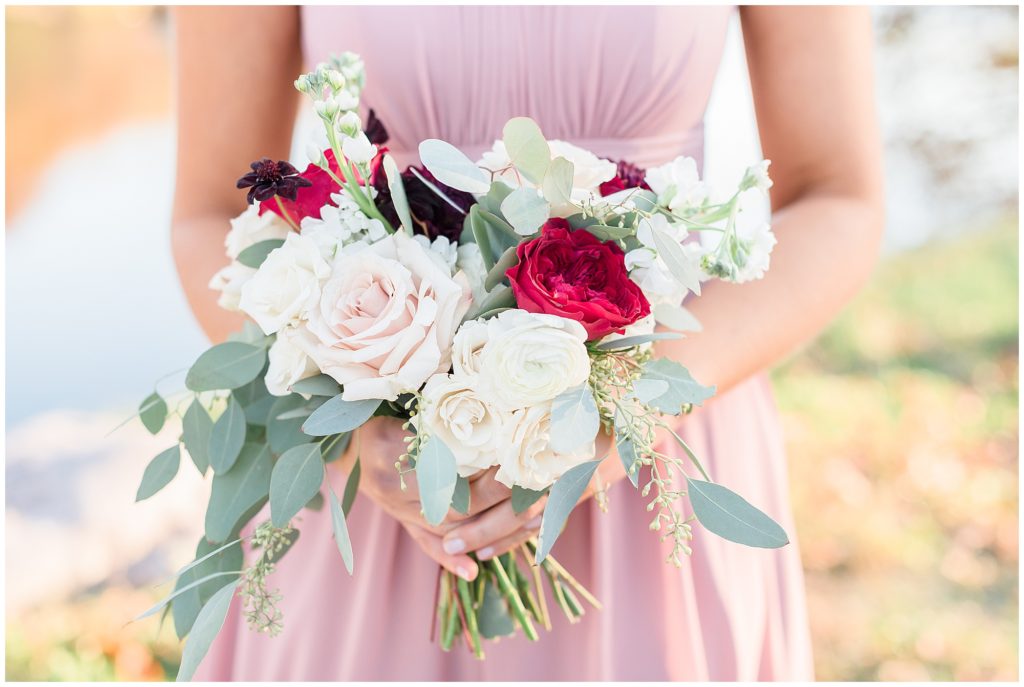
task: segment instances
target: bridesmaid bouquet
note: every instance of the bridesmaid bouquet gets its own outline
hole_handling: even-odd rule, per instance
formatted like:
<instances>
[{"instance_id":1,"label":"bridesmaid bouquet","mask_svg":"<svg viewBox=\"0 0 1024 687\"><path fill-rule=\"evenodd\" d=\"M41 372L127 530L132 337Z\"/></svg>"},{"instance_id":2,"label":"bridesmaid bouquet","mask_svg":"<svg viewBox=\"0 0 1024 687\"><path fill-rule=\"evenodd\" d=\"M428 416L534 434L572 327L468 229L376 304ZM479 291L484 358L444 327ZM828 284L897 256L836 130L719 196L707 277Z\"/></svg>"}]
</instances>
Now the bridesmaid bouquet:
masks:
<instances>
[{"instance_id":1,"label":"bridesmaid bouquet","mask_svg":"<svg viewBox=\"0 0 1024 687\"><path fill-rule=\"evenodd\" d=\"M615 451L653 516L649 527L667 542L668 560L677 565L690 550L692 520L679 504L687 496L695 519L713 533L748 546L781 547L789 541L777 523L727 488L714 482L665 416L680 416L713 396L680 363L653 355L652 343L700 329L681 301L711 278L742 282L763 276L775 239L767 226L738 223L744 197L768 190L767 160L747 170L735 194L713 202L692 159L682 157L646 172L625 161L611 162L563 141L547 141L535 121L521 116L509 120L494 147L475 163L447 142L429 139L418 146L422 166L400 171L386 150L387 132L371 110L365 126L356 112L365 76L359 56L346 54L297 79L295 88L311 97L328 142L310 149L311 164L302 172L286 162L261 159L237 183L248 192L249 208L233 221L225 242L230 263L212 279L221 306L252 318L243 331L203 353L187 372L181 440L147 465L136 499L150 498L175 476L183 446L200 474L214 473L204 529L194 561L177 573L174 593L142 615L169 611L180 637L190 633L180 675L189 678L224 621L230 600L238 592L252 628L276 634L283 620L267 578L297 538L301 510L329 508L336 545L349 574L354 564L346 517L358 490L358 459L339 498L325 478L325 465L341 457L357 429L375 415L401 417L410 433L405 454L395 457L399 474L414 473L425 520L438 526L450 511L470 511L470 476L493 467L519 513L546 497L538 538L482 563L472 583L445 572L439 576L437 615L441 647L448 651L460 635L476 656L483 657L482 639L521 632L536 641L535 624L551 628L543 577L559 607L573 622L597 601L549 553L603 457L594 454L600 433L614 437ZM155 392L140 406L141 421L155 434L169 413L167 401ZM659 430L681 446L686 459L662 452L656 439ZM269 502L269 517L243 538L241 531ZM244 564L241 544L246 538L256 555Z\"/></svg>"}]
</instances>

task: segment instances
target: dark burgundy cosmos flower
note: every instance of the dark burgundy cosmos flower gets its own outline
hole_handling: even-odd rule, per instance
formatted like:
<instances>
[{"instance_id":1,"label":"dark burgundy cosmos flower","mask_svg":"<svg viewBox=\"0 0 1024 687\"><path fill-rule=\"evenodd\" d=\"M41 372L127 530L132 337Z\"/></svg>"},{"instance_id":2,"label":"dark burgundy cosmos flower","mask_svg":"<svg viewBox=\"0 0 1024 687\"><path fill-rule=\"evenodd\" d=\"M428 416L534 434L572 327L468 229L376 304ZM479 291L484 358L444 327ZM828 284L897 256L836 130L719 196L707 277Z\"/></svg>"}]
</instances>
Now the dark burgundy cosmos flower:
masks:
<instances>
[{"instance_id":1,"label":"dark burgundy cosmos flower","mask_svg":"<svg viewBox=\"0 0 1024 687\"><path fill-rule=\"evenodd\" d=\"M389 135L383 123L376 115L374 110L370 108L364 132L371 144L379 146L386 144L389 139Z\"/></svg>"},{"instance_id":2,"label":"dark burgundy cosmos flower","mask_svg":"<svg viewBox=\"0 0 1024 687\"><path fill-rule=\"evenodd\" d=\"M646 170L626 161L618 161L616 176L600 185L599 189L602 196L606 196L625 189L638 187L644 189L650 189L644 180Z\"/></svg>"},{"instance_id":3,"label":"dark burgundy cosmos flower","mask_svg":"<svg viewBox=\"0 0 1024 687\"><path fill-rule=\"evenodd\" d=\"M301 223L302 219L309 216L320 219L320 210L324 205L333 204L330 195L339 191L340 187L327 172L316 164L310 163L300 176L305 182L293 198L281 200L271 198L261 203L260 216L268 211L273 212L286 219L282 214L281 205L294 223ZM341 178L341 171L335 159L332 150L324 150L329 168Z\"/></svg>"},{"instance_id":4,"label":"dark burgundy cosmos flower","mask_svg":"<svg viewBox=\"0 0 1024 687\"><path fill-rule=\"evenodd\" d=\"M252 171L246 174L237 181L236 187L240 189L249 188L247 199L248 203L253 204L255 200L261 202L277 196L294 201L299 188L310 186L312 182L300 176L298 170L286 161L274 161L268 158L263 158L250 164Z\"/></svg>"},{"instance_id":5,"label":"dark burgundy cosmos flower","mask_svg":"<svg viewBox=\"0 0 1024 687\"><path fill-rule=\"evenodd\" d=\"M465 214L475 201L471 194L454 189L436 180L430 172L424 168L417 167L416 171L439 189L464 212L458 211L416 177L411 167L401 174L411 214L413 218L413 232L423 234L432 239L438 236L446 236L451 242L456 242L462 230ZM372 181L378 193L375 200L377 207L393 226L399 226L399 222L383 170L378 170L373 174Z\"/></svg>"}]
</instances>

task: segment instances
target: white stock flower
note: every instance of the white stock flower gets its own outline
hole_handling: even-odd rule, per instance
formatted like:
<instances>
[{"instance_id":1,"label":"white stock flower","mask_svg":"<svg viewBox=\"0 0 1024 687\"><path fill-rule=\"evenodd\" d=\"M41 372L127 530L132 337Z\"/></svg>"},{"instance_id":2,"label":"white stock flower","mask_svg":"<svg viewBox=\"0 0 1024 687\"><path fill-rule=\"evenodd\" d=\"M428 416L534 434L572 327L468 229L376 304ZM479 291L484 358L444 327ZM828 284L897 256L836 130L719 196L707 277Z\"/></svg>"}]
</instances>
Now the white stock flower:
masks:
<instances>
[{"instance_id":1,"label":"white stock flower","mask_svg":"<svg viewBox=\"0 0 1024 687\"><path fill-rule=\"evenodd\" d=\"M319 301L309 314L308 327L313 336L302 339L310 355L322 371L342 383L345 400L379 399L395 400L399 394L417 390L432 375L449 369L452 339L470 304L470 288L461 272L453 277L417 242L402 232L398 232L358 252L343 252L333 265L333 275L324 283Z\"/></svg>"},{"instance_id":2,"label":"white stock flower","mask_svg":"<svg viewBox=\"0 0 1024 687\"><path fill-rule=\"evenodd\" d=\"M527 489L540 490L547 488L569 469L593 458L594 442L589 442L570 454L557 453L550 448L551 425L551 402L543 402L513 412L506 423L505 439L500 452L499 467L494 479L509 487L516 486Z\"/></svg>"},{"instance_id":3,"label":"white stock flower","mask_svg":"<svg viewBox=\"0 0 1024 687\"><path fill-rule=\"evenodd\" d=\"M772 187L773 183L768 173L768 168L771 164L771 160L762 160L762 161L747 168L740 185L740 191L752 188L755 188L763 194L767 194L768 190Z\"/></svg>"},{"instance_id":4,"label":"white stock flower","mask_svg":"<svg viewBox=\"0 0 1024 687\"><path fill-rule=\"evenodd\" d=\"M673 211L688 207L699 206L708 196L706 185L700 180L696 162L692 157L679 156L667 164L648 169L644 179L658 198L658 203Z\"/></svg>"},{"instance_id":5,"label":"white stock flower","mask_svg":"<svg viewBox=\"0 0 1024 687\"><path fill-rule=\"evenodd\" d=\"M587 338L586 330L578 322L551 315L534 313L515 309L502 312L487 321L487 341L479 355L480 389L498 406L507 409L523 408L553 399L564 391L586 381L590 373L590 360L584 343Z\"/></svg>"},{"instance_id":6,"label":"white stock flower","mask_svg":"<svg viewBox=\"0 0 1024 687\"><path fill-rule=\"evenodd\" d=\"M342 191L331 195L331 199L336 205L325 205L320 212L320 218L304 217L301 223L302 234L312 239L320 248L325 258L329 260L333 259L343 247L359 242L374 243L387 236L387 231L378 219L369 218L346 192Z\"/></svg>"},{"instance_id":7,"label":"white stock flower","mask_svg":"<svg viewBox=\"0 0 1024 687\"><path fill-rule=\"evenodd\" d=\"M412 238L416 241L433 257L437 260L439 266L447 270L450 274L455 271L457 260L457 244L450 242L448 238L444 236L438 236L432 241L425 236L416 233Z\"/></svg>"},{"instance_id":8,"label":"white stock flower","mask_svg":"<svg viewBox=\"0 0 1024 687\"><path fill-rule=\"evenodd\" d=\"M293 327L286 327L278 331L275 342L271 346L268 352L268 358L269 362L264 381L270 394L277 396L285 396L291 393L290 386L301 380L319 373L318 368L301 347L297 345L296 338L302 334Z\"/></svg>"},{"instance_id":9,"label":"white stock flower","mask_svg":"<svg viewBox=\"0 0 1024 687\"><path fill-rule=\"evenodd\" d=\"M225 246L227 255L234 260L245 249L262 241L276 239L284 239L291 231L289 225L274 212L268 211L260 215L259 205L250 205L243 213L230 220L230 229L225 238Z\"/></svg>"},{"instance_id":10,"label":"white stock flower","mask_svg":"<svg viewBox=\"0 0 1024 687\"><path fill-rule=\"evenodd\" d=\"M758 190L751 188L741 192L738 199L739 209L735 222L734 231L726 246L720 246L725 235L717 232L704 232L702 268L707 274L735 283L742 283L762 278L770 266L770 255L776 243L776 238L764 218L768 216L767 201Z\"/></svg>"},{"instance_id":11,"label":"white stock flower","mask_svg":"<svg viewBox=\"0 0 1024 687\"><path fill-rule=\"evenodd\" d=\"M498 411L490 404L488 399L475 391L471 380L458 375L436 374L427 381L422 392L422 400L414 420L417 429L442 440L454 454L459 476L468 477L497 463L499 448L503 440L503 423L508 414Z\"/></svg>"},{"instance_id":12,"label":"white stock flower","mask_svg":"<svg viewBox=\"0 0 1024 687\"><path fill-rule=\"evenodd\" d=\"M364 132L360 132L354 136L345 138L342 144L342 153L348 161L357 164L368 164L374 157L377 153L377 146L372 144Z\"/></svg>"},{"instance_id":13,"label":"white stock flower","mask_svg":"<svg viewBox=\"0 0 1024 687\"><path fill-rule=\"evenodd\" d=\"M330 267L322 256L316 243L308 237L292 232L287 236L283 245L270 253L256 272L241 288L240 309L255 320L265 334L272 334L288 324L299 320L315 305L320 294L321 281L330 275Z\"/></svg>"},{"instance_id":14,"label":"white stock flower","mask_svg":"<svg viewBox=\"0 0 1024 687\"><path fill-rule=\"evenodd\" d=\"M601 184L613 178L617 172L616 164L608 160L601 158L586 150L561 140L549 140L548 144L553 158L562 157L572 163L574 168L573 181L573 200L578 201L585 197L593 197L599 194L599 188ZM509 166L511 162L503 141L496 140L491 150L484 153L477 164L492 171L496 171ZM518 186L516 174L510 170L499 176L513 186ZM522 185L530 185L524 179Z\"/></svg>"},{"instance_id":15,"label":"white stock flower","mask_svg":"<svg viewBox=\"0 0 1024 687\"><path fill-rule=\"evenodd\" d=\"M700 271L702 249L699 241L684 242L688 232L682 224L670 224L664 215L656 214L646 221L640 223L636 236L642 246L626 253L625 262L631 280L639 286L652 306L662 303L681 304L688 290L675 278L658 252L653 237L652 226L680 244L684 255L689 259L695 270Z\"/></svg>"}]
</instances>

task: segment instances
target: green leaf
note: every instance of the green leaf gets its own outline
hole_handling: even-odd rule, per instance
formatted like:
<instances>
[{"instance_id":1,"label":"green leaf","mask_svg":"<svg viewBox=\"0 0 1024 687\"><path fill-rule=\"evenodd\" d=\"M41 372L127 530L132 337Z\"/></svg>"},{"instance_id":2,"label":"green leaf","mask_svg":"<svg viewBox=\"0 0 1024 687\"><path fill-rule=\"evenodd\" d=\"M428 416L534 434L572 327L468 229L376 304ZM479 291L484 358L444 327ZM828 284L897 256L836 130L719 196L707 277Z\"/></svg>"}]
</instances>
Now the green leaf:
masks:
<instances>
[{"instance_id":1,"label":"green leaf","mask_svg":"<svg viewBox=\"0 0 1024 687\"><path fill-rule=\"evenodd\" d=\"M696 267L689 262L679 242L645 219L641 221L649 223L656 250L673 276L680 284L694 293L700 296L700 274Z\"/></svg>"},{"instance_id":2,"label":"green leaf","mask_svg":"<svg viewBox=\"0 0 1024 687\"><path fill-rule=\"evenodd\" d=\"M535 184L541 184L551 160L551 153L550 148L539 127L533 120L527 117L516 117L509 120L503 128L503 139L509 158L516 167L527 179Z\"/></svg>"},{"instance_id":3,"label":"green leaf","mask_svg":"<svg viewBox=\"0 0 1024 687\"><path fill-rule=\"evenodd\" d=\"M513 635L515 631L515 624L510 614L502 593L498 590L495 582L489 581L485 583L483 600L477 614L479 631L484 638L491 639Z\"/></svg>"},{"instance_id":4,"label":"green leaf","mask_svg":"<svg viewBox=\"0 0 1024 687\"><path fill-rule=\"evenodd\" d=\"M319 443L309 443L291 448L280 457L273 468L270 484L269 494L272 524L276 527L283 528L299 512L320 489L325 472Z\"/></svg>"},{"instance_id":5,"label":"green leaf","mask_svg":"<svg viewBox=\"0 0 1024 687\"><path fill-rule=\"evenodd\" d=\"M688 478L689 494L694 513L700 523L711 532L727 540L752 547L769 548L779 548L789 543L788 537L783 529L767 515L752 505L740 496L723 486L710 482Z\"/></svg>"},{"instance_id":6,"label":"green leaf","mask_svg":"<svg viewBox=\"0 0 1024 687\"><path fill-rule=\"evenodd\" d=\"M682 338L680 334L672 332L655 332L653 333L622 337L612 339L601 342L594 347L598 350L606 351L615 350L620 350L659 340L672 340Z\"/></svg>"},{"instance_id":7,"label":"green leaf","mask_svg":"<svg viewBox=\"0 0 1024 687\"><path fill-rule=\"evenodd\" d=\"M617 451L628 478L634 487L638 486L639 467L636 463L638 459L634 444L627 436L621 435L617 435L616 441Z\"/></svg>"},{"instance_id":8,"label":"green leaf","mask_svg":"<svg viewBox=\"0 0 1024 687\"><path fill-rule=\"evenodd\" d=\"M680 413L683 405L689 404L700 405L706 400L715 394L715 387L706 387L700 384L693 378L685 367L671 360L661 358L649 361L644 366L644 370L640 378L644 380L660 380L668 383L668 390L662 394L645 402L650 406L663 413L676 415Z\"/></svg>"},{"instance_id":9,"label":"green leaf","mask_svg":"<svg viewBox=\"0 0 1024 687\"><path fill-rule=\"evenodd\" d=\"M310 500L305 504L304 509L319 512L322 508L324 504L324 499L322 493L318 490Z\"/></svg>"},{"instance_id":10,"label":"green leaf","mask_svg":"<svg viewBox=\"0 0 1024 687\"><path fill-rule=\"evenodd\" d=\"M377 399L370 399L354 401L346 401L339 395L330 399L316 410L302 425L302 431L310 436L326 436L351 431L361 426L372 416L382 402Z\"/></svg>"},{"instance_id":11,"label":"green leaf","mask_svg":"<svg viewBox=\"0 0 1024 687\"><path fill-rule=\"evenodd\" d=\"M336 496L333 491L329 488L329 496L332 525L335 540L347 572L351 575L353 572L353 551L349 534L345 518L345 513Z\"/></svg>"},{"instance_id":12,"label":"green leaf","mask_svg":"<svg viewBox=\"0 0 1024 687\"><path fill-rule=\"evenodd\" d=\"M541 186L545 198L552 206L556 207L570 203L574 178L574 164L563 157L555 157L548 167Z\"/></svg>"},{"instance_id":13,"label":"green leaf","mask_svg":"<svg viewBox=\"0 0 1024 687\"><path fill-rule=\"evenodd\" d=\"M272 452L278 455L297 445L308 443L312 437L302 432L303 417L281 420L277 417L306 404L306 401L298 393L276 399L268 415L267 426L267 438Z\"/></svg>"},{"instance_id":14,"label":"green leaf","mask_svg":"<svg viewBox=\"0 0 1024 687\"><path fill-rule=\"evenodd\" d=\"M133 621L137 621L153 615L169 603L190 591L213 579L225 577L229 576L233 574L237 575L239 571L223 571L209 574L186 585L175 591L134 618Z\"/></svg>"},{"instance_id":15,"label":"green leaf","mask_svg":"<svg viewBox=\"0 0 1024 687\"><path fill-rule=\"evenodd\" d=\"M652 379L638 378L632 382L631 395L643 403L647 404L665 394L670 388L668 382L658 379Z\"/></svg>"},{"instance_id":16,"label":"green leaf","mask_svg":"<svg viewBox=\"0 0 1024 687\"><path fill-rule=\"evenodd\" d=\"M551 488L545 508L540 530L536 555L536 563L541 563L547 556L561 532L568 517L576 505L590 481L602 459L598 459L574 466L560 477Z\"/></svg>"},{"instance_id":17,"label":"green leaf","mask_svg":"<svg viewBox=\"0 0 1024 687\"><path fill-rule=\"evenodd\" d=\"M239 342L226 342L215 346L203 353L192 366L186 376L186 387L193 391L206 391L238 388L252 381L261 372L266 361L266 348Z\"/></svg>"},{"instance_id":18,"label":"green leaf","mask_svg":"<svg viewBox=\"0 0 1024 687\"><path fill-rule=\"evenodd\" d=\"M481 210L485 211L493 215L500 213L500 206L504 199L512 192L513 188L501 180L495 180L491 185L486 195L482 196L477 200Z\"/></svg>"},{"instance_id":19,"label":"green leaf","mask_svg":"<svg viewBox=\"0 0 1024 687\"><path fill-rule=\"evenodd\" d=\"M333 438L322 443L322 451L325 464L340 459L344 454L351 442L352 438L352 433L343 433L338 440Z\"/></svg>"},{"instance_id":20,"label":"green leaf","mask_svg":"<svg viewBox=\"0 0 1024 687\"><path fill-rule=\"evenodd\" d=\"M510 246L501 256L487 274L484 283L485 290L489 292L507 279L506 272L511 268L518 263L517 246Z\"/></svg>"},{"instance_id":21,"label":"green leaf","mask_svg":"<svg viewBox=\"0 0 1024 687\"><path fill-rule=\"evenodd\" d=\"M559 394L552 402L549 446L555 451L561 453L571 453L596 437L600 424L600 418L592 390L589 384L585 382Z\"/></svg>"},{"instance_id":22,"label":"green leaf","mask_svg":"<svg viewBox=\"0 0 1024 687\"><path fill-rule=\"evenodd\" d=\"M458 477L452 499L451 507L459 513L465 515L469 513L470 507L470 487L468 479L460 475Z\"/></svg>"},{"instance_id":23,"label":"green leaf","mask_svg":"<svg viewBox=\"0 0 1024 687\"><path fill-rule=\"evenodd\" d=\"M358 492L358 487L361 475L361 461L358 456L347 479L342 501L343 512L347 516L350 512Z\"/></svg>"},{"instance_id":24,"label":"green leaf","mask_svg":"<svg viewBox=\"0 0 1024 687\"><path fill-rule=\"evenodd\" d=\"M168 409L166 402L158 393L154 392L141 403L139 409L140 419L148 431L152 434L157 434L162 428L166 420Z\"/></svg>"},{"instance_id":25,"label":"green leaf","mask_svg":"<svg viewBox=\"0 0 1024 687\"><path fill-rule=\"evenodd\" d=\"M433 436L420 446L416 461L416 475L419 488L419 493L424 515L428 523L436 526L444 520L450 506L458 477L455 458L450 449L440 438Z\"/></svg>"},{"instance_id":26,"label":"green leaf","mask_svg":"<svg viewBox=\"0 0 1024 687\"><path fill-rule=\"evenodd\" d=\"M613 241L620 240L635 234L634 228L630 226L621 227L598 224L593 224L583 227L583 229L602 241Z\"/></svg>"},{"instance_id":27,"label":"green leaf","mask_svg":"<svg viewBox=\"0 0 1024 687\"><path fill-rule=\"evenodd\" d=\"M477 307L476 311L465 319L481 319L502 310L508 309L516 305L514 294L510 288L505 286L498 286L487 295L484 299Z\"/></svg>"},{"instance_id":28,"label":"green leaf","mask_svg":"<svg viewBox=\"0 0 1024 687\"><path fill-rule=\"evenodd\" d=\"M191 459L201 474L205 474L209 466L209 441L213 423L208 413L196 397L190 405L185 414L182 421L183 433L183 442Z\"/></svg>"},{"instance_id":29,"label":"green leaf","mask_svg":"<svg viewBox=\"0 0 1024 687\"><path fill-rule=\"evenodd\" d=\"M393 158L389 155L385 154L382 162L393 204L396 212L403 227L408 234L413 234L413 224L409 206L400 172Z\"/></svg>"},{"instance_id":30,"label":"green leaf","mask_svg":"<svg viewBox=\"0 0 1024 687\"><path fill-rule=\"evenodd\" d=\"M263 263L271 252L284 245L284 239L269 239L261 241L249 246L241 251L236 259L240 263L251 268L259 268Z\"/></svg>"},{"instance_id":31,"label":"green leaf","mask_svg":"<svg viewBox=\"0 0 1024 687\"><path fill-rule=\"evenodd\" d=\"M473 194L486 194L490 188L491 184L489 175L475 164L460 151L449 143L436 139L427 139L419 144L419 153L421 161L437 180L450 187Z\"/></svg>"},{"instance_id":32,"label":"green leaf","mask_svg":"<svg viewBox=\"0 0 1024 687\"><path fill-rule=\"evenodd\" d=\"M536 189L523 187L516 189L508 195L501 205L501 213L520 236L531 236L549 219L550 206L537 191Z\"/></svg>"},{"instance_id":33,"label":"green leaf","mask_svg":"<svg viewBox=\"0 0 1024 687\"><path fill-rule=\"evenodd\" d=\"M237 539L225 545L216 545L202 537L196 547L196 559L178 572L174 592L179 591L194 582L218 573L242 570L243 565L243 556L241 541ZM225 575L209 579L204 583L190 588L172 601L171 608L176 633L179 639L184 638L190 630L202 606L217 590L233 581L237 576Z\"/></svg>"},{"instance_id":34,"label":"green leaf","mask_svg":"<svg viewBox=\"0 0 1024 687\"><path fill-rule=\"evenodd\" d=\"M147 466L136 495L136 502L144 500L154 495L169 483L178 472L180 461L180 448L178 444L156 455Z\"/></svg>"},{"instance_id":35,"label":"green leaf","mask_svg":"<svg viewBox=\"0 0 1024 687\"><path fill-rule=\"evenodd\" d=\"M210 497L205 518L205 530L207 539L215 543L227 541L244 516L248 515L250 510L268 495L272 468L272 460L268 446L254 443L246 443L243 448L232 470L224 474L214 476Z\"/></svg>"},{"instance_id":36,"label":"green leaf","mask_svg":"<svg viewBox=\"0 0 1024 687\"><path fill-rule=\"evenodd\" d=\"M689 331L698 332L702 330L700 322L686 309L681 306L674 305L669 303L662 303L657 305L653 309L653 313L655 318L658 323L664 326L677 331Z\"/></svg>"},{"instance_id":37,"label":"green leaf","mask_svg":"<svg viewBox=\"0 0 1024 687\"><path fill-rule=\"evenodd\" d=\"M549 490L533 490L527 489L517 486L513 486L511 490L511 506L516 514L522 513L540 499Z\"/></svg>"},{"instance_id":38,"label":"green leaf","mask_svg":"<svg viewBox=\"0 0 1024 687\"><path fill-rule=\"evenodd\" d=\"M307 394L314 396L326 396L331 397L335 396L341 392L341 387L334 379L324 374L320 374L315 376L306 378L292 384L291 389L292 393Z\"/></svg>"},{"instance_id":39,"label":"green leaf","mask_svg":"<svg viewBox=\"0 0 1024 687\"><path fill-rule=\"evenodd\" d=\"M214 424L210 433L208 453L211 466L215 474L219 475L228 472L235 463L245 441L246 429L246 421L244 412L234 396L230 396L225 410Z\"/></svg>"},{"instance_id":40,"label":"green leaf","mask_svg":"<svg viewBox=\"0 0 1024 687\"><path fill-rule=\"evenodd\" d=\"M208 652L213 641L223 626L234 594L238 583L236 582L225 586L215 593L202 609L197 617L183 651L180 667L177 676L177 681L190 681L199 665Z\"/></svg>"}]
</instances>

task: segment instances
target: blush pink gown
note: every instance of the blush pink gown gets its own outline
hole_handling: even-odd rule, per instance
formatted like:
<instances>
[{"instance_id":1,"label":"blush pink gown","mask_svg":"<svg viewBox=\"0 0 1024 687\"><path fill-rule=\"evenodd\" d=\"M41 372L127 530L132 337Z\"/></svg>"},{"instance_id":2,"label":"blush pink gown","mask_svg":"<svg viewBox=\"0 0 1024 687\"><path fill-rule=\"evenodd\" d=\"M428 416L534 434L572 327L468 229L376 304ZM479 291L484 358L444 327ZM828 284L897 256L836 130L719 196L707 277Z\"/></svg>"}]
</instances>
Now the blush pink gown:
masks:
<instances>
[{"instance_id":1,"label":"blush pink gown","mask_svg":"<svg viewBox=\"0 0 1024 687\"><path fill-rule=\"evenodd\" d=\"M713 476L779 520L795 542L780 550L749 549L696 530L692 555L679 570L664 562L667 551L647 526L650 518L639 495L624 480L610 489L610 513L601 513L591 501L576 509L554 550L555 556L605 603L604 611L590 610L577 626L561 620L535 644L517 636L486 646L487 659L479 663L460 647L447 654L429 641L437 568L395 521L361 496L350 516L356 570L348 577L333 541L328 511L302 512L301 537L273 578L283 592L284 632L274 639L248 631L236 599L225 626L196 677L209 680L802 680L813 678L801 567L788 500L785 460L779 422L766 377L757 376L718 397L681 422L681 432L705 461ZM451 142L474 157L490 146L510 116L533 116L548 137L564 139L604 156L651 167L683 154L702 158L703 114L721 54L730 9L687 7L308 7L302 8L303 47L309 65L345 49L360 53L369 76L363 102L376 110L391 132L390 148L402 166L415 162L418 141L434 136ZM332 469L335 491L342 492L345 476Z\"/></svg>"}]
</instances>

